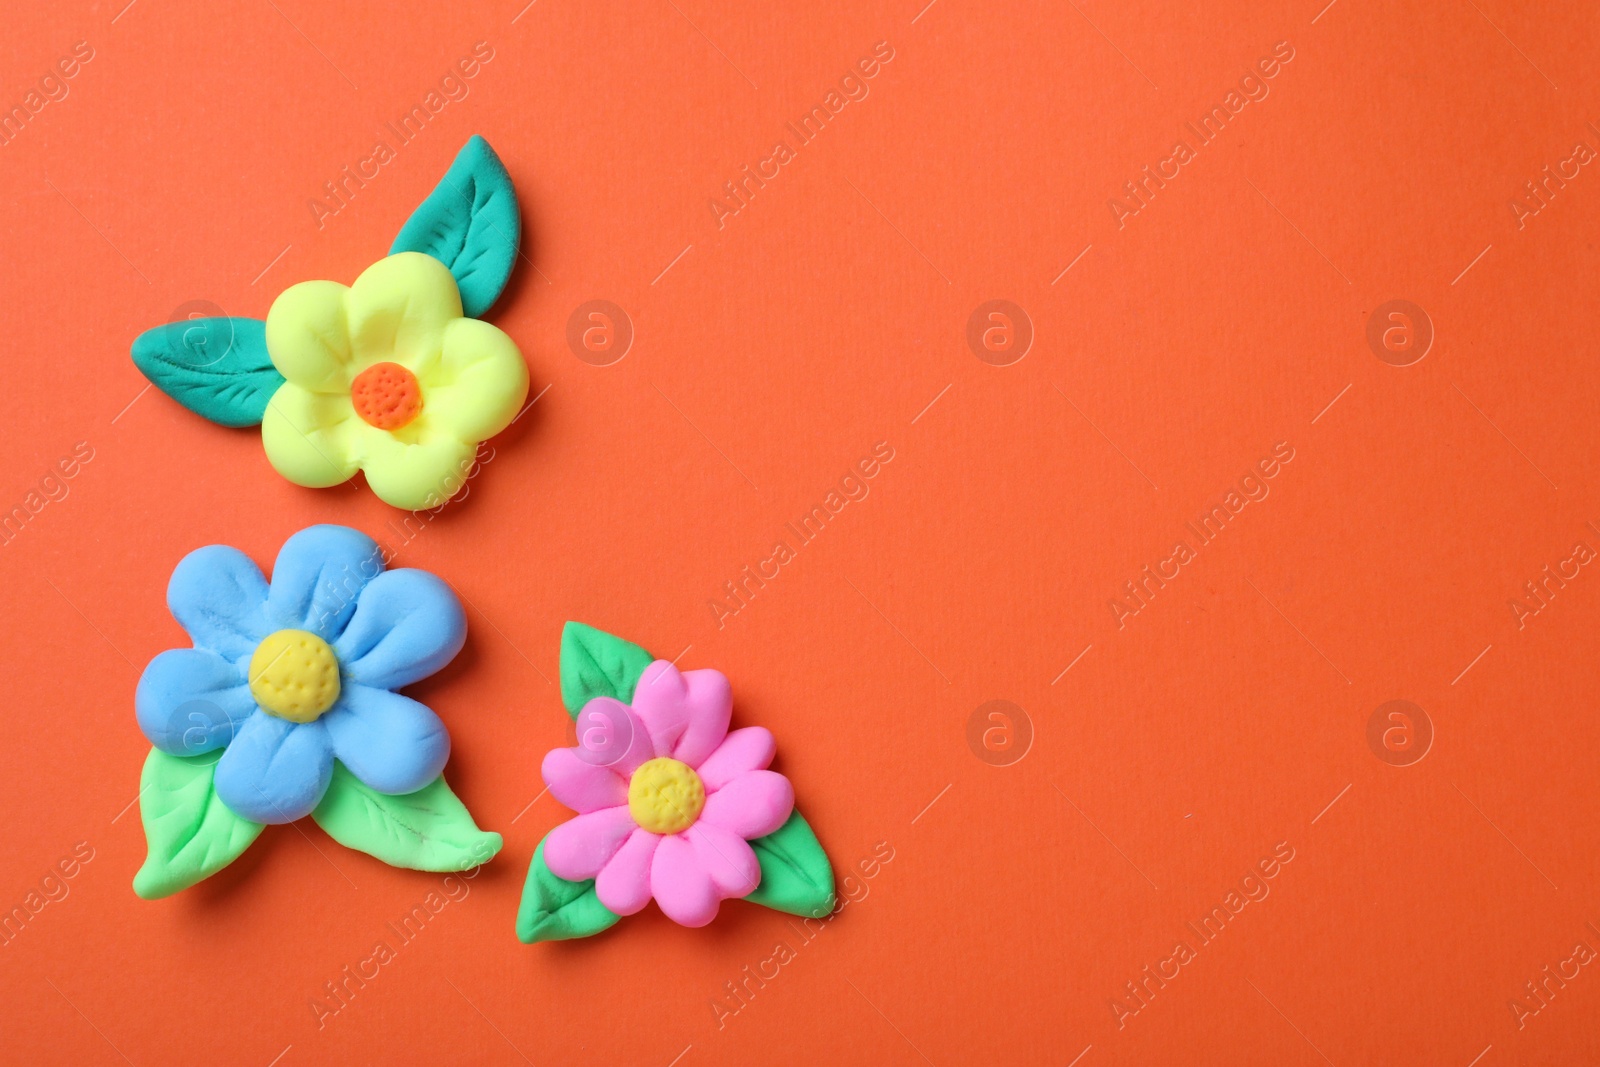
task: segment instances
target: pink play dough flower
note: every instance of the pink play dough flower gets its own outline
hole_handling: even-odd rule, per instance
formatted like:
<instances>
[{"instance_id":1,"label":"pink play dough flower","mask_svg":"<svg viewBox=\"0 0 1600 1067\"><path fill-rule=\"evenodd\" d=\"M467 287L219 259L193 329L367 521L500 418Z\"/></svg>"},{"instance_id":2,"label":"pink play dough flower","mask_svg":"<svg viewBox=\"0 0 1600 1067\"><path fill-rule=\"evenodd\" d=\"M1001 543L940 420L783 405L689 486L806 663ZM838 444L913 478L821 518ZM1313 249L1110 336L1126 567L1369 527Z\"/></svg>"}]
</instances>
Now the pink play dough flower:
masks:
<instances>
[{"instance_id":1,"label":"pink play dough flower","mask_svg":"<svg viewBox=\"0 0 1600 1067\"><path fill-rule=\"evenodd\" d=\"M617 915L634 915L654 897L664 913L683 926L700 927L714 919L722 899L745 897L759 885L762 873L749 841L776 832L790 816L794 802L792 786L784 776L767 769L775 752L775 739L766 728L750 727L728 732L732 697L726 676L709 668L682 673L668 661L656 660L640 676L631 706L606 696L589 700L578 717L579 746L552 750L543 761L542 776L556 798L580 814L551 832L544 845L544 859L551 873L574 883L593 879L600 902Z\"/></svg>"}]
</instances>

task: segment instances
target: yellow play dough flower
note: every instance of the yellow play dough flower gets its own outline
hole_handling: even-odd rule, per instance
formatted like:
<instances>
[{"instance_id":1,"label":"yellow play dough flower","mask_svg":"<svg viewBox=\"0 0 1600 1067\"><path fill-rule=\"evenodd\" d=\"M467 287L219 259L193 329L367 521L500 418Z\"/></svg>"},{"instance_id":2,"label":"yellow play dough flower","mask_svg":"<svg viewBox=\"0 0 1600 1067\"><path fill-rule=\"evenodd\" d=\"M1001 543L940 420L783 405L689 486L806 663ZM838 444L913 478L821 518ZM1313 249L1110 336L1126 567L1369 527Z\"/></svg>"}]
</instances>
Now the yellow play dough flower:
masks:
<instances>
[{"instance_id":1,"label":"yellow play dough flower","mask_svg":"<svg viewBox=\"0 0 1600 1067\"><path fill-rule=\"evenodd\" d=\"M480 443L506 428L524 404L529 384L527 367L515 343L494 325L464 316L458 286L447 266L423 253L403 252L374 263L349 287L328 281L309 281L289 287L272 303L264 331L271 361L287 381L273 394L262 421L263 444L269 461L287 480L316 489L342 483L361 470L376 495L393 506L414 510L440 506L462 489Z\"/></svg>"}]
</instances>

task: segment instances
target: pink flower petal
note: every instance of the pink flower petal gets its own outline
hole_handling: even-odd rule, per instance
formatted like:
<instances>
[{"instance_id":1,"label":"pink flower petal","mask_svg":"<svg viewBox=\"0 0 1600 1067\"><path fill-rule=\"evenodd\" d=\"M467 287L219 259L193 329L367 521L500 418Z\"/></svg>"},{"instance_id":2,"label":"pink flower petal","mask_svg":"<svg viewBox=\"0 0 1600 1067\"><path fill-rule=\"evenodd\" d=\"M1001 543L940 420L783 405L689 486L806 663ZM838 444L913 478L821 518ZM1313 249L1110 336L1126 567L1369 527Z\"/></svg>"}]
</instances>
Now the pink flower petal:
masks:
<instances>
[{"instance_id":1,"label":"pink flower petal","mask_svg":"<svg viewBox=\"0 0 1600 1067\"><path fill-rule=\"evenodd\" d=\"M748 840L764 836L777 830L788 818L793 809L794 801L792 786L783 775L768 770L754 770L742 774L708 797L700 817Z\"/></svg>"},{"instance_id":2,"label":"pink flower petal","mask_svg":"<svg viewBox=\"0 0 1600 1067\"><path fill-rule=\"evenodd\" d=\"M641 910L651 900L651 867L661 837L639 827L634 830L625 843L598 874L595 887L601 903L617 915L632 915Z\"/></svg>"},{"instance_id":3,"label":"pink flower petal","mask_svg":"<svg viewBox=\"0 0 1600 1067\"><path fill-rule=\"evenodd\" d=\"M725 738L731 714L731 692L727 678L718 671L705 669L682 673L668 661L657 660L641 674L633 696L633 705L653 738L656 754L675 758L697 768Z\"/></svg>"},{"instance_id":4,"label":"pink flower petal","mask_svg":"<svg viewBox=\"0 0 1600 1067\"><path fill-rule=\"evenodd\" d=\"M704 926L714 918L718 910L720 899L710 874L701 861L692 842L683 833L660 837L652 862L650 879L652 893L664 913L679 924L691 927Z\"/></svg>"},{"instance_id":5,"label":"pink flower petal","mask_svg":"<svg viewBox=\"0 0 1600 1067\"><path fill-rule=\"evenodd\" d=\"M619 850L636 826L627 807L621 806L579 815L552 830L544 842L544 860L551 872L568 881L586 881L594 878Z\"/></svg>"},{"instance_id":6,"label":"pink flower petal","mask_svg":"<svg viewBox=\"0 0 1600 1067\"><path fill-rule=\"evenodd\" d=\"M658 754L645 723L631 707L610 697L597 697L587 702L576 718L575 725L578 741L577 753L583 761L598 766L608 767L626 779L642 764Z\"/></svg>"},{"instance_id":7,"label":"pink flower petal","mask_svg":"<svg viewBox=\"0 0 1600 1067\"><path fill-rule=\"evenodd\" d=\"M698 768L698 773L708 793L714 792L745 772L768 767L775 753L775 741L770 731L762 727L746 727L729 733L721 744Z\"/></svg>"},{"instance_id":8,"label":"pink flower petal","mask_svg":"<svg viewBox=\"0 0 1600 1067\"><path fill-rule=\"evenodd\" d=\"M751 846L741 837L712 823L700 819L684 833L693 845L697 856L723 899L745 897L756 888L761 878L759 862Z\"/></svg>"},{"instance_id":9,"label":"pink flower petal","mask_svg":"<svg viewBox=\"0 0 1600 1067\"><path fill-rule=\"evenodd\" d=\"M568 807L583 814L627 804L628 783L611 768L595 765L583 759L577 749L561 748L550 751L543 761L542 776L555 798Z\"/></svg>"}]
</instances>

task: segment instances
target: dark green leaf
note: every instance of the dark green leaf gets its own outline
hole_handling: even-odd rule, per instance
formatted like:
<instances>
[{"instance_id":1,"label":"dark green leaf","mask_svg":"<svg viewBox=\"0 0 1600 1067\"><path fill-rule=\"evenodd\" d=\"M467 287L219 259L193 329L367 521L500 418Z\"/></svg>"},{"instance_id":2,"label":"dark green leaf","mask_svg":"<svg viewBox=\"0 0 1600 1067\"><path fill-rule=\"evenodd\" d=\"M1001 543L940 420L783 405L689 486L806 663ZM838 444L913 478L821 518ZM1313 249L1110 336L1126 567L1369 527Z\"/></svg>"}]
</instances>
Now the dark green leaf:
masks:
<instances>
[{"instance_id":1,"label":"dark green leaf","mask_svg":"<svg viewBox=\"0 0 1600 1067\"><path fill-rule=\"evenodd\" d=\"M569 882L551 873L543 859L544 841L541 841L531 862L517 917L517 935L524 943L581 938L599 933L618 922L620 917L605 907L599 900L592 881Z\"/></svg>"},{"instance_id":2,"label":"dark green leaf","mask_svg":"<svg viewBox=\"0 0 1600 1067\"><path fill-rule=\"evenodd\" d=\"M515 263L520 237L520 215L511 179L500 159L481 136L471 137L437 187L417 209L398 234L389 254L411 251L429 254L449 267L458 284L466 315L482 318L502 292Z\"/></svg>"},{"instance_id":3,"label":"dark green leaf","mask_svg":"<svg viewBox=\"0 0 1600 1067\"><path fill-rule=\"evenodd\" d=\"M630 702L640 676L653 660L650 654L641 647L578 622L569 621L563 630L560 655L560 685L563 702L569 714L575 718L589 700L601 696L611 697L625 703Z\"/></svg>"},{"instance_id":4,"label":"dark green leaf","mask_svg":"<svg viewBox=\"0 0 1600 1067\"><path fill-rule=\"evenodd\" d=\"M782 827L773 834L750 842L760 863L761 883L745 900L782 911L809 917L819 917L828 913L835 901L833 873L826 854L808 823L797 808Z\"/></svg>"},{"instance_id":5,"label":"dark green leaf","mask_svg":"<svg viewBox=\"0 0 1600 1067\"><path fill-rule=\"evenodd\" d=\"M179 320L144 332L132 343L132 358L137 367L157 387L184 406L210 420L230 428L258 425L274 392L285 380L271 363L265 342L264 321L246 318L213 317Z\"/></svg>"}]
</instances>

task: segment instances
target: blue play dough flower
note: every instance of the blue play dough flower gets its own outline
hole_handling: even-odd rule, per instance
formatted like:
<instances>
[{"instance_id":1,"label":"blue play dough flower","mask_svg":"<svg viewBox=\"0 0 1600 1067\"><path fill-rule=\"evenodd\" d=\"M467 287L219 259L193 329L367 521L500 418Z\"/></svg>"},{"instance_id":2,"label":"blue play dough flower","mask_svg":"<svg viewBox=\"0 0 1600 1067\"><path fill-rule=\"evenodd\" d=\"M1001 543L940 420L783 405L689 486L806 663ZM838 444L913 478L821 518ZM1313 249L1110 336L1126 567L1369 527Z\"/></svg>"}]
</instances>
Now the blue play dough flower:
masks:
<instances>
[{"instance_id":1,"label":"blue play dough flower","mask_svg":"<svg viewBox=\"0 0 1600 1067\"><path fill-rule=\"evenodd\" d=\"M443 722L426 706L392 691L436 673L461 650L466 632L465 614L447 583L427 572L410 568L385 571L377 543L356 529L322 524L295 533L281 548L270 585L250 558L230 546L208 546L192 552L176 567L168 588L169 609L191 638L195 647L165 651L151 660L136 689L136 715L141 730L158 749L181 757L221 750L213 780L218 797L238 815L260 823L288 823L311 813L327 790L336 758L369 787L384 794L412 793L438 778L449 756L449 738ZM285 632L304 649L304 664L326 664L328 680L337 669L338 697L320 714L315 706L290 718L262 704L281 704L274 690L251 686L259 668L295 671L301 661L268 655L251 664L265 640L269 651L279 648Z\"/></svg>"}]
</instances>

